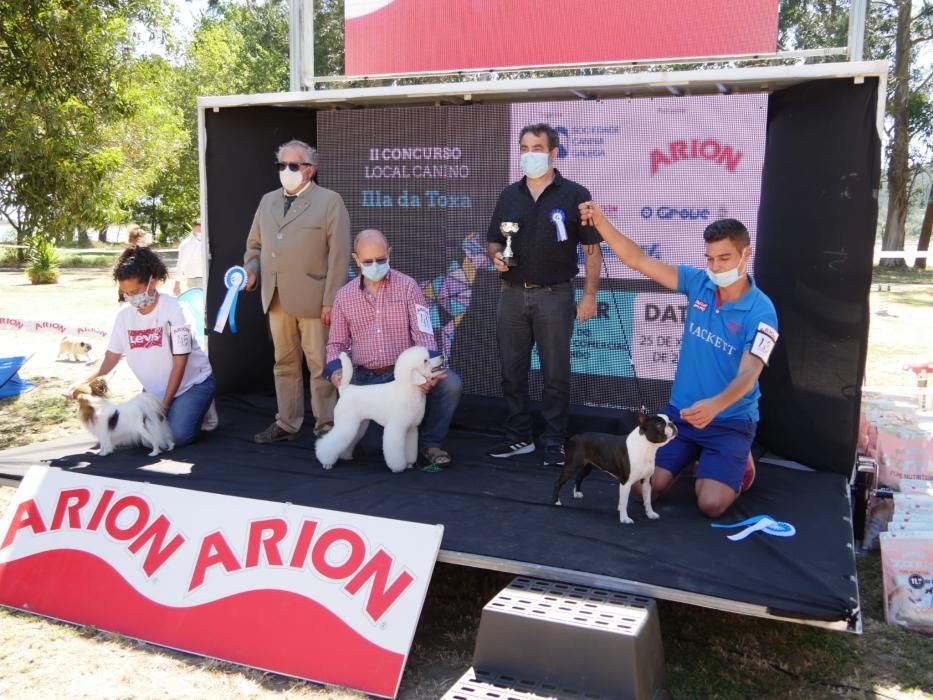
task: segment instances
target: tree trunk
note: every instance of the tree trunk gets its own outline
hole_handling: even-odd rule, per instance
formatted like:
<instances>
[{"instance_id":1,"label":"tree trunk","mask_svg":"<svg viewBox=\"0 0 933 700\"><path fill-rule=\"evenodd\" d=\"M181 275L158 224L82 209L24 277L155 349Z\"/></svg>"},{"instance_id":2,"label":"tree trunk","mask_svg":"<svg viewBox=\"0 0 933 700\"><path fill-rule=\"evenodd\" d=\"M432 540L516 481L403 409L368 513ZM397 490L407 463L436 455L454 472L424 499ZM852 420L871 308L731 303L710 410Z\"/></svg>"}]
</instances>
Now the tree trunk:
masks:
<instances>
[{"instance_id":1,"label":"tree trunk","mask_svg":"<svg viewBox=\"0 0 933 700\"><path fill-rule=\"evenodd\" d=\"M102 243L107 243L107 237L108 225L104 224L98 231L98 241Z\"/></svg>"},{"instance_id":2,"label":"tree trunk","mask_svg":"<svg viewBox=\"0 0 933 700\"><path fill-rule=\"evenodd\" d=\"M881 251L904 251L905 227L908 210L909 133L907 119L909 92L911 41L910 27L911 13L911 0L897 0L898 12L894 69L893 73L894 93L891 105L891 111L894 121L888 168L888 209ZM907 262L902 258L882 258L881 265L889 267L905 267Z\"/></svg>"},{"instance_id":3,"label":"tree trunk","mask_svg":"<svg viewBox=\"0 0 933 700\"><path fill-rule=\"evenodd\" d=\"M931 230L933 230L933 185L931 185L920 233L917 249L918 253L922 251L928 251L931 235ZM915 269L926 269L927 258L917 256L913 265Z\"/></svg>"}]
</instances>

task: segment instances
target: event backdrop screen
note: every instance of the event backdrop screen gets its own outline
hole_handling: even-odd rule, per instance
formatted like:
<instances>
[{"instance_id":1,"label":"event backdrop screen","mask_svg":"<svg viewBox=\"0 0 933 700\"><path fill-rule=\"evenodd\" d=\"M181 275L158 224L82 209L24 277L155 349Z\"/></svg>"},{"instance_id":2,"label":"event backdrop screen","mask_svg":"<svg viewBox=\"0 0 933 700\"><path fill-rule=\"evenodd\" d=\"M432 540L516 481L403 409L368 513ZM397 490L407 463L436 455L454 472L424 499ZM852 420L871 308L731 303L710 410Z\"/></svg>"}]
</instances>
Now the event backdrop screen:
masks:
<instances>
[{"instance_id":1,"label":"event backdrop screen","mask_svg":"<svg viewBox=\"0 0 933 700\"><path fill-rule=\"evenodd\" d=\"M364 75L523 66L770 53L775 51L778 21L778 0L513 0L345 0L346 74Z\"/></svg>"},{"instance_id":2,"label":"event backdrop screen","mask_svg":"<svg viewBox=\"0 0 933 700\"><path fill-rule=\"evenodd\" d=\"M767 105L766 95L721 95L668 98L372 109L320 112L317 125L322 184L343 195L355 231L371 227L384 231L392 247L391 265L418 280L431 307L437 339L451 366L462 375L467 393L501 396L495 321L500 282L486 255L486 232L497 197L503 188L520 177L518 139L522 126L543 121L555 126L561 137L557 166L563 175L586 186L618 229L633 238L647 254L671 264L705 265L702 229L716 218L739 218L750 229L754 248L764 152ZM677 362L686 298L667 291L624 266L603 243L604 258L596 319L575 326L572 342L572 401L599 406L657 408L667 400ZM533 357L532 397L540 398L539 363ZM576 294L582 293L582 252Z\"/></svg>"}]
</instances>

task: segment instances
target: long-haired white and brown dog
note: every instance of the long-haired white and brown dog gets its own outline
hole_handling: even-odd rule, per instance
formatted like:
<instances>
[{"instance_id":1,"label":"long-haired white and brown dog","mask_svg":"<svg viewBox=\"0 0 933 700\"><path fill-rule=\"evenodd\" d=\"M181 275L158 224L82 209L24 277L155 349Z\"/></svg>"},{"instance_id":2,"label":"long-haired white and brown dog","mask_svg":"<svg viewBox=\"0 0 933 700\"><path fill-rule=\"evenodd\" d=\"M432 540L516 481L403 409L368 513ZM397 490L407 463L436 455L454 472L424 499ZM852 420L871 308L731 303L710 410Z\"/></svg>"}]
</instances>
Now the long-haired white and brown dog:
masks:
<instances>
[{"instance_id":1,"label":"long-haired white and brown dog","mask_svg":"<svg viewBox=\"0 0 933 700\"><path fill-rule=\"evenodd\" d=\"M398 473L414 465L417 459L418 427L424 415L426 398L419 386L432 376L432 368L428 350L420 346L414 346L401 353L395 364L394 381L376 385L351 385L353 368L347 353L340 353L341 371L340 395L334 410L334 428L315 442L315 455L325 469L331 469L338 459L352 459L353 449L365 432L371 419L384 427L383 452L385 462L391 471Z\"/></svg>"},{"instance_id":2,"label":"long-haired white and brown dog","mask_svg":"<svg viewBox=\"0 0 933 700\"><path fill-rule=\"evenodd\" d=\"M99 388L83 385L75 389L74 396L79 404L79 416L82 424L100 443L99 455L104 456L109 455L118 447L143 445L151 449L149 456L157 456L163 450L173 450L174 443L161 401L150 394L142 393L121 404L115 404L102 396L103 392Z\"/></svg>"}]
</instances>

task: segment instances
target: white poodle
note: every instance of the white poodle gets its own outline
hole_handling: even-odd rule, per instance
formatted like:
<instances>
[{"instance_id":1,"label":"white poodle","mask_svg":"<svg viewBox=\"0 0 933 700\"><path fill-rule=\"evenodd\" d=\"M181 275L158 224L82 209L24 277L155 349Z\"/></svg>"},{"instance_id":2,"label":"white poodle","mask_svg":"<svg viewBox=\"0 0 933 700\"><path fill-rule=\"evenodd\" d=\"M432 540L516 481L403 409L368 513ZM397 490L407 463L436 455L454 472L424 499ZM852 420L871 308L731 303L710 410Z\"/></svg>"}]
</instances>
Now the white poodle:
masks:
<instances>
[{"instance_id":1,"label":"white poodle","mask_svg":"<svg viewBox=\"0 0 933 700\"><path fill-rule=\"evenodd\" d=\"M338 401L335 407L333 429L315 442L315 455L325 469L331 469L338 459L352 459L353 449L366 430L371 419L384 427L383 452L387 466L396 474L414 465L417 459L418 427L424 415L426 398L419 387L432 375L432 365L427 348L415 345L400 354L395 364L394 381L376 385L351 385L353 366L345 352L340 355L342 370Z\"/></svg>"}]
</instances>

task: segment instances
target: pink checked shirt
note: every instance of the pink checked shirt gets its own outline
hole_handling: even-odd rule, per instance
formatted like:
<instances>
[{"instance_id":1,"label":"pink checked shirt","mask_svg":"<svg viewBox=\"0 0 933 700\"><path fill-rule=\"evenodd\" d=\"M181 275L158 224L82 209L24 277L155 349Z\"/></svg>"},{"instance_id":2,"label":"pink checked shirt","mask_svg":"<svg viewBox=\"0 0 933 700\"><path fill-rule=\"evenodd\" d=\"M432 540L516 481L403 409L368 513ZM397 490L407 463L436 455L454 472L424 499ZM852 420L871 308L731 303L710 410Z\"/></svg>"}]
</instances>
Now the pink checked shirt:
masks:
<instances>
[{"instance_id":1,"label":"pink checked shirt","mask_svg":"<svg viewBox=\"0 0 933 700\"><path fill-rule=\"evenodd\" d=\"M375 296L365 289L360 278L351 280L338 291L331 311L331 324L326 348L328 365L338 359L340 352L349 352L353 365L376 369L392 366L403 351L415 345L421 345L436 353L436 343L430 318L430 310L416 282L405 274L391 269Z\"/></svg>"}]
</instances>

